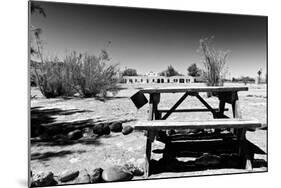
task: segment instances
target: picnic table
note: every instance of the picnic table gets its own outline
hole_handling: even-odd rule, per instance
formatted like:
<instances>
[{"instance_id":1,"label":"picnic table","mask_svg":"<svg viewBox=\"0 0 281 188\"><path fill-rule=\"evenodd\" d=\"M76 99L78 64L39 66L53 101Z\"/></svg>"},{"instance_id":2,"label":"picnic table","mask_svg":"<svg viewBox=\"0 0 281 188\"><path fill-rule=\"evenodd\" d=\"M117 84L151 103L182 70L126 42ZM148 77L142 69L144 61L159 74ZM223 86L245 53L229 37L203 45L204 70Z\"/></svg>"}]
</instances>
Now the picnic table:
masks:
<instances>
[{"instance_id":1,"label":"picnic table","mask_svg":"<svg viewBox=\"0 0 281 188\"><path fill-rule=\"evenodd\" d=\"M242 119L241 110L240 112L238 92L243 91L248 91L248 87L220 86L191 87L189 86L186 87L153 88L149 89L141 89L135 94L131 98L137 108L140 108L149 102L148 120L149 121L140 121L134 126L135 130L142 130L146 131L147 140L146 143L146 154L145 175L147 178L150 174L149 166L150 162L152 142L158 136L160 131L175 129L177 130L182 129L214 129L216 133L220 133L220 130L226 129L231 131L238 141L239 149L238 153L245 159L245 169L252 170L252 160L253 156L249 153L246 138L246 132L248 128L254 129L262 125L256 120L248 120ZM172 121L167 119L172 113L181 113L184 112L211 112L213 116L214 120L182 121ZM170 109L158 109L158 104L160 103L161 95L166 94L171 94L174 93L183 93L182 97L180 97ZM183 101L189 96L195 97L207 108L177 109ZM217 109L213 107L199 94L205 93L205 92L209 93L218 98L219 102ZM226 103L231 104L233 117L228 117L223 113L226 111L225 106ZM149 101L146 98L144 94L149 94Z\"/></svg>"}]
</instances>

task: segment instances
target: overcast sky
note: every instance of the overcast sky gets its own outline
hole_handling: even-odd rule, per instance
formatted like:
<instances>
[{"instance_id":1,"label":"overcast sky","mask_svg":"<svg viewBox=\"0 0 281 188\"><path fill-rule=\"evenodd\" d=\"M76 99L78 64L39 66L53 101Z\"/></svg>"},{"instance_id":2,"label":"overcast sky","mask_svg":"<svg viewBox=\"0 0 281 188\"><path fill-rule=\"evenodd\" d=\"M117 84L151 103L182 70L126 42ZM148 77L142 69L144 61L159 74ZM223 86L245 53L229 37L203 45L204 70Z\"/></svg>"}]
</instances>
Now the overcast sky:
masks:
<instances>
[{"instance_id":1,"label":"overcast sky","mask_svg":"<svg viewBox=\"0 0 281 188\"><path fill-rule=\"evenodd\" d=\"M41 37L45 41L44 50L45 56L65 56L66 51L70 52L73 50L80 52L86 52L96 54L111 41L111 43L107 49L112 59L112 63L119 63L122 70L126 67L136 69L140 73L145 73L150 71L159 72L165 69L171 64L181 73L186 74L188 66L195 62L200 67L202 67L201 57L198 52L199 44L199 40L206 37L215 36L213 42L215 49L225 50L229 50L230 54L227 61L229 76L233 77L242 76L249 76L256 77L258 69L262 68L264 76L266 70L267 18L265 17L202 13L183 11L170 11L146 9L124 8L99 6L42 2L35 2L45 9L47 17L36 14L31 15L31 24L43 30Z\"/></svg>"}]
</instances>

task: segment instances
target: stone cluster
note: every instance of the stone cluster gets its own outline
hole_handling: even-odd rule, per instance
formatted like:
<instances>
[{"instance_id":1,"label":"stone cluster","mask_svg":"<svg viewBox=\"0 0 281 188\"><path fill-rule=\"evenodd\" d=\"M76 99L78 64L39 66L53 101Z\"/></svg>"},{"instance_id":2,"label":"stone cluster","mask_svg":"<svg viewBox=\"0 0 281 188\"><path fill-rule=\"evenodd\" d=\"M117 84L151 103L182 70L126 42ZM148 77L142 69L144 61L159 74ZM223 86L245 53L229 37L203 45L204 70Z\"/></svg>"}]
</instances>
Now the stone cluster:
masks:
<instances>
[{"instance_id":1,"label":"stone cluster","mask_svg":"<svg viewBox=\"0 0 281 188\"><path fill-rule=\"evenodd\" d=\"M142 169L135 167L131 165L125 165L123 166L117 165L115 166L111 166L107 168L104 169L100 168L95 168L95 169L91 171L83 170L82 169L81 174L79 170L68 170L64 171L58 175L56 176L51 172L40 172L35 175L31 175L31 187L44 186L51 186L60 184L69 183L68 182L77 184L88 183L114 182L121 181L127 181L132 180L134 176L141 176L144 174Z\"/></svg>"}]
</instances>

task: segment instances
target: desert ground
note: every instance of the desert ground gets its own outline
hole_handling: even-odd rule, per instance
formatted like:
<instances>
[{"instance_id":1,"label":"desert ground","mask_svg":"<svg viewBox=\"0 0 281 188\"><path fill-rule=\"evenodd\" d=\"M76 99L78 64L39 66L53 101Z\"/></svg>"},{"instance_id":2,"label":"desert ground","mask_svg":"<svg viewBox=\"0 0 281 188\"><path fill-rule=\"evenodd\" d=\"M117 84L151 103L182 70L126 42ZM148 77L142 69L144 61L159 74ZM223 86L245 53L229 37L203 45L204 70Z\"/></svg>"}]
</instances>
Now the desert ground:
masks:
<instances>
[{"instance_id":1,"label":"desert ground","mask_svg":"<svg viewBox=\"0 0 281 188\"><path fill-rule=\"evenodd\" d=\"M113 133L103 136L96 136L92 134L90 126L96 123L119 121L123 123L123 127L127 125L132 125L138 120L143 120L147 119L148 104L138 110L129 98L141 88L152 87L157 87L157 85L151 85L139 84L129 85L123 84L121 89L115 96L111 95L104 99L98 98L88 98L84 99L79 97L65 98L47 99L42 96L38 88L31 87L31 123L34 119L38 123L45 126L58 126L83 128L84 132L84 136L78 140L67 142L53 141L51 140L45 141L41 138L32 138L30 151L31 159L30 165L33 174L43 171L51 171L55 174L59 174L63 171L69 169L90 171L96 168L105 168L114 165L132 164L140 168L144 167L144 159L146 139L144 133L135 131L128 135L124 135L121 133ZM247 139L267 153L267 94L266 85L247 84L249 91L245 91L239 92L239 100L243 118L249 119L254 118L258 119L262 124L262 128L252 132L247 132ZM150 179L156 178L188 176L218 174L247 172L246 170L233 168L222 168L218 169L209 169L190 171L160 171L151 175ZM212 119L211 113L207 112L196 113L174 113L168 118L182 120ZM158 108L170 108L182 94L163 94ZM254 158L257 162L262 161L259 165L254 165L253 172L262 171L267 171L267 154L255 154ZM188 96L179 108L189 108L204 107L195 97ZM218 99L214 97L208 98L205 93L201 95L206 101L214 107L218 107ZM156 141L152 145L152 150L160 149L164 147L163 143ZM162 158L162 153L152 152L152 159L157 161ZM226 106L229 110L225 112L227 115L232 116L231 106L227 104ZM143 179L143 176L135 176L134 179ZM75 183L75 180L68 182L69 183ZM183 84L178 86L191 86ZM84 128L86 124L88 128Z\"/></svg>"}]
</instances>

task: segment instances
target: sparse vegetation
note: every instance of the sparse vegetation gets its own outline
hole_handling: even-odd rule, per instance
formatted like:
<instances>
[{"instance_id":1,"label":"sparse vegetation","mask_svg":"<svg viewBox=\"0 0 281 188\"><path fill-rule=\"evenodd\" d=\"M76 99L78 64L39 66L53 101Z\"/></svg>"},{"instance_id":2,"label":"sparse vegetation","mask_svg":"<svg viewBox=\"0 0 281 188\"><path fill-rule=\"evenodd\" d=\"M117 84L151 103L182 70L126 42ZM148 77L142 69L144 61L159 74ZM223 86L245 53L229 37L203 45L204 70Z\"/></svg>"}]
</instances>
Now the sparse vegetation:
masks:
<instances>
[{"instance_id":1,"label":"sparse vegetation","mask_svg":"<svg viewBox=\"0 0 281 188\"><path fill-rule=\"evenodd\" d=\"M177 76L182 75L177 72L179 71L176 71L172 65L169 65L167 69L159 73L160 76L165 76L169 77L173 76Z\"/></svg>"},{"instance_id":2,"label":"sparse vegetation","mask_svg":"<svg viewBox=\"0 0 281 188\"><path fill-rule=\"evenodd\" d=\"M255 81L255 79L248 76L243 76L239 78L234 78L233 76L232 81L233 82L242 82L246 85L248 83L254 83Z\"/></svg>"},{"instance_id":3,"label":"sparse vegetation","mask_svg":"<svg viewBox=\"0 0 281 188\"><path fill-rule=\"evenodd\" d=\"M63 62L60 62L57 58L53 58L55 59L47 60L43 63L37 63L37 66L33 68L36 70L37 80L37 84L42 94L47 98L54 98L60 96L70 96L74 94L73 90L72 89L72 81L70 75L69 66L71 65L67 65Z\"/></svg>"},{"instance_id":4,"label":"sparse vegetation","mask_svg":"<svg viewBox=\"0 0 281 188\"><path fill-rule=\"evenodd\" d=\"M193 77L200 76L200 70L195 63L191 65L190 65L187 70L188 70L188 75Z\"/></svg>"},{"instance_id":5,"label":"sparse vegetation","mask_svg":"<svg viewBox=\"0 0 281 188\"><path fill-rule=\"evenodd\" d=\"M110 59L106 51L102 50L101 54L99 56L84 54L84 55L73 52L72 54L66 56L62 62L57 58L49 59L44 61L44 63L36 63L33 67L35 70L37 78L37 84L42 94L47 98L52 98L60 96L72 96L78 94L82 97L94 97L99 94L103 97L107 95L107 91L117 92L117 83L119 79L117 75L118 72L117 65L110 65L107 63Z\"/></svg>"},{"instance_id":6,"label":"sparse vegetation","mask_svg":"<svg viewBox=\"0 0 281 188\"><path fill-rule=\"evenodd\" d=\"M200 47L199 49L202 55L203 59L203 63L204 67L203 72L205 78L208 86L216 86L223 85L223 79L225 75L226 71L226 60L229 53L228 51L224 51L216 50L211 46L211 43L213 39L213 37L210 38L200 39Z\"/></svg>"},{"instance_id":7,"label":"sparse vegetation","mask_svg":"<svg viewBox=\"0 0 281 188\"><path fill-rule=\"evenodd\" d=\"M78 59L77 67L75 67L74 74L74 85L77 91L79 91L80 95L84 97L94 97L99 94L101 94L103 98L107 95L107 91L112 91L110 92L116 93L118 88L117 85L119 78L117 74L118 72L117 65L110 65L106 63L110 60L106 51L104 49L99 57L93 55L89 55L85 54L83 57Z\"/></svg>"},{"instance_id":8,"label":"sparse vegetation","mask_svg":"<svg viewBox=\"0 0 281 188\"><path fill-rule=\"evenodd\" d=\"M135 69L129 68L127 68L123 71L122 76L138 76L137 71Z\"/></svg>"}]
</instances>

